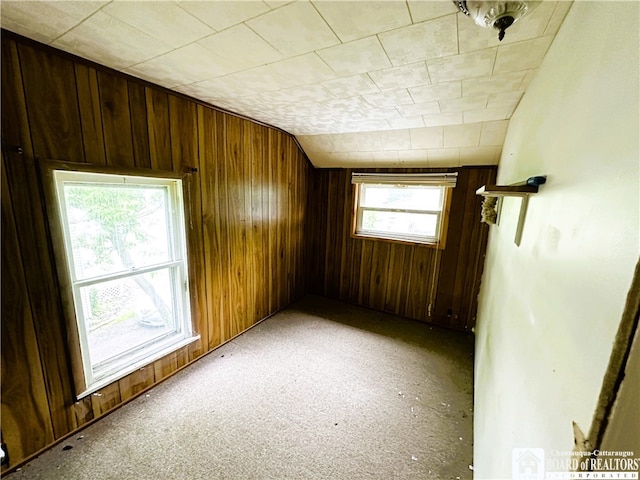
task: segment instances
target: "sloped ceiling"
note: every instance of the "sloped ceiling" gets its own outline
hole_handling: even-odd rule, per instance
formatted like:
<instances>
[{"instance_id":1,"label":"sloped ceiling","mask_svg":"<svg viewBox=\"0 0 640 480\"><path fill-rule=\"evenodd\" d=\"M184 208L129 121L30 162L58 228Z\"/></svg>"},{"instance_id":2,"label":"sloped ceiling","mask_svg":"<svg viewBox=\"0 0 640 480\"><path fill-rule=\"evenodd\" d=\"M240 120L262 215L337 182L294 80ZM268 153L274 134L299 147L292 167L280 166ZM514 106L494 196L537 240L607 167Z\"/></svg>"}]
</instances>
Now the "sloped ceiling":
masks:
<instances>
[{"instance_id":1,"label":"sloped ceiling","mask_svg":"<svg viewBox=\"0 0 640 480\"><path fill-rule=\"evenodd\" d=\"M237 1L48 1L1 1L2 28L282 129L296 136L315 167L413 166L453 166L498 163L509 120L566 15L571 3L546 1L508 30L504 41L498 42L496 31L483 29L458 12L452 1Z\"/></svg>"}]
</instances>

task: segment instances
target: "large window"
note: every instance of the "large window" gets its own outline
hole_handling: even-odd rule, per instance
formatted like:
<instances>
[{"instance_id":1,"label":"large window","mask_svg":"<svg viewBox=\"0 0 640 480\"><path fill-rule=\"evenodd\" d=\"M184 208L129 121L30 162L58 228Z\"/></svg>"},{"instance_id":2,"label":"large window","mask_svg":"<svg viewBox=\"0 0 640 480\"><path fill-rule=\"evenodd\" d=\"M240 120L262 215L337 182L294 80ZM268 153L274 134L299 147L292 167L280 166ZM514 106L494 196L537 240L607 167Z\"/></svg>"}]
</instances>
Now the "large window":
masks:
<instances>
[{"instance_id":1,"label":"large window","mask_svg":"<svg viewBox=\"0 0 640 480\"><path fill-rule=\"evenodd\" d=\"M405 242L427 244L439 246L443 242L450 189L455 186L456 174L379 174L353 173L352 181L356 186L354 232L356 236L370 237Z\"/></svg>"},{"instance_id":2,"label":"large window","mask_svg":"<svg viewBox=\"0 0 640 480\"><path fill-rule=\"evenodd\" d=\"M174 178L158 178L61 170L53 170L59 226L62 234L68 278L68 287L72 297L84 379L84 394L89 393L192 341L194 336L190 317L184 211L181 180Z\"/></svg>"}]
</instances>

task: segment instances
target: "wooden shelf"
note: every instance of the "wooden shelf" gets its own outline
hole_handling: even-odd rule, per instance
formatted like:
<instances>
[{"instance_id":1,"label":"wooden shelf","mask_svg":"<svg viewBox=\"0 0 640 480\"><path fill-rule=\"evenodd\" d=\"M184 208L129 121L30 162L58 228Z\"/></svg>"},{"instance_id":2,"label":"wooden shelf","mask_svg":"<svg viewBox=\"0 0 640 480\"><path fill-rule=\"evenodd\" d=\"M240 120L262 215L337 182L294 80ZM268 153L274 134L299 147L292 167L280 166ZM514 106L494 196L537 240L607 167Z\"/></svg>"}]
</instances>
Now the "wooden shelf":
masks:
<instances>
[{"instance_id":1,"label":"wooden shelf","mask_svg":"<svg viewBox=\"0 0 640 480\"><path fill-rule=\"evenodd\" d=\"M475 194L479 195L493 197L513 196L520 197L525 197L530 194L538 192L538 186L520 185L505 186L491 185L484 185L477 190Z\"/></svg>"}]
</instances>

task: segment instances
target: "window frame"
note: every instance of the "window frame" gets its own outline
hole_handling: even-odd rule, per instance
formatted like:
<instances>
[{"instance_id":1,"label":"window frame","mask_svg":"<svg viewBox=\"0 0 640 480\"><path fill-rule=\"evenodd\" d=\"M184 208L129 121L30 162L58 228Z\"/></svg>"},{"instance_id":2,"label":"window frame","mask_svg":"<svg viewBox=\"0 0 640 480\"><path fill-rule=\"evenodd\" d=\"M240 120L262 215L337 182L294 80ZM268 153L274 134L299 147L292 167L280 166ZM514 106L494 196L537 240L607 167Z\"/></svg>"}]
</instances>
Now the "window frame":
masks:
<instances>
[{"instance_id":1,"label":"window frame","mask_svg":"<svg viewBox=\"0 0 640 480\"><path fill-rule=\"evenodd\" d=\"M445 249L446 244L451 201L457 173L429 174L378 174L352 173L353 200L352 223L351 234L352 238L376 240L402 244L422 246L440 249ZM441 210L403 209L391 209L364 207L360 205L362 190L367 185L384 185L405 187L416 186L437 187L441 189ZM365 230L361 228L363 212L367 210L376 211L393 211L410 213L431 214L437 215L437 232L435 237L430 237L407 234L400 234L396 235L392 233L370 230ZM453 182L445 179L450 176L454 178ZM371 174L370 178L361 178ZM433 174L433 180L428 179ZM439 181L440 176L445 180Z\"/></svg>"},{"instance_id":2,"label":"window frame","mask_svg":"<svg viewBox=\"0 0 640 480\"><path fill-rule=\"evenodd\" d=\"M124 168L69 162L40 160L40 169L56 270L61 295L76 401L177 350L200 339L195 321L191 313L193 298L189 283L188 227L190 211L188 207L189 195L187 174L164 171ZM170 246L171 256L168 262L100 276L92 279L80 281L80 285L72 278L69 239L62 223L67 218L60 199L56 171L63 177L71 174L86 175L90 174L103 175L94 179L107 179L106 175L128 177L135 177L140 183L174 185L167 207L173 210L166 216L172 217L169 235L174 243ZM114 359L110 359L105 363L110 367L97 377L94 374L87 347L85 325L80 319L81 306L76 304L76 293L83 284L97 284L151 272L152 271L168 271L174 278L171 282L172 306L175 310L176 329L172 334L162 335L123 352Z\"/></svg>"}]
</instances>

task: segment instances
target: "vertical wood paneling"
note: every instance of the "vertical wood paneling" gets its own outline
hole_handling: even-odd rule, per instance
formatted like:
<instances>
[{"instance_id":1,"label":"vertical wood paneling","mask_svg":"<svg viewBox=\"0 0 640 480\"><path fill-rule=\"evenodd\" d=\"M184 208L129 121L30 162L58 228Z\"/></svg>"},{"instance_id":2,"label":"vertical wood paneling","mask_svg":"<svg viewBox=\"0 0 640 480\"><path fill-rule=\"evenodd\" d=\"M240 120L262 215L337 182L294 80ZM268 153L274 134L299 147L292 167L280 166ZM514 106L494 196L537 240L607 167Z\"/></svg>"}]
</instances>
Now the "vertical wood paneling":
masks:
<instances>
[{"instance_id":1,"label":"vertical wood paneling","mask_svg":"<svg viewBox=\"0 0 640 480\"><path fill-rule=\"evenodd\" d=\"M116 382L103 388L94 393L90 396L94 415L96 418L118 406L122 402L120 392L120 382Z\"/></svg>"},{"instance_id":2,"label":"vertical wood paneling","mask_svg":"<svg viewBox=\"0 0 640 480\"><path fill-rule=\"evenodd\" d=\"M223 312L223 299L221 292L224 286L221 261L222 251L222 235L219 210L221 203L218 171L216 167L217 157L216 137L215 132L217 128L216 119L216 112L198 105L198 130L200 161L200 172L198 176L201 183L203 243L203 251L205 264L206 306L208 349L218 345L223 341L223 334L222 323L224 317Z\"/></svg>"},{"instance_id":3,"label":"vertical wood paneling","mask_svg":"<svg viewBox=\"0 0 640 480\"><path fill-rule=\"evenodd\" d=\"M98 75L98 82L99 86L103 127L106 151L107 164L112 166L133 167L135 164L130 114L128 89L126 80L118 76L100 71Z\"/></svg>"},{"instance_id":4,"label":"vertical wood paneling","mask_svg":"<svg viewBox=\"0 0 640 480\"><path fill-rule=\"evenodd\" d=\"M66 158L74 152L82 155L81 138L77 103L72 105L70 93L61 91L63 86L60 82L36 77L33 71L28 73L29 81L21 82L21 72L25 73L25 65L19 66L15 46L10 43L3 47L2 106L3 116L2 144L22 146L24 152L21 156L14 153L5 153L6 184L12 198L15 220L11 227L3 225L3 229L14 227L19 242L22 258L15 258L12 262L23 262L11 268L22 268L34 323L40 358L44 366L45 389L55 436L64 435L72 429L74 424L73 414L67 408L72 390L62 321L55 277L47 242L47 230L40 200L35 192L39 192L37 173L33 157L50 155L56 158ZM29 65L39 61L52 63L37 66L39 72L62 72L70 87L75 88L73 64L53 56L43 55L32 49L19 49L21 57L25 56ZM35 134L29 128L32 118L39 117L36 124L40 125L39 108L45 109L43 116L53 121L59 120L61 124L54 124L49 132ZM37 91L35 96L43 105L28 96L27 91ZM60 94L62 98L52 99L43 96L48 90L49 95ZM33 150L29 138L38 138ZM55 139L57 134L63 138Z\"/></svg>"},{"instance_id":5,"label":"vertical wood paneling","mask_svg":"<svg viewBox=\"0 0 640 480\"><path fill-rule=\"evenodd\" d=\"M255 184L254 184L252 164L254 160L252 136L253 132L249 124L245 124L242 130L241 163L243 174L243 182L242 180L244 199L243 203L244 207L243 229L245 233L244 238L244 266L245 276L244 280L245 310L242 325L242 330L249 328L256 320L254 317L256 297L255 292L255 250L253 222L253 211L252 198L254 194Z\"/></svg>"},{"instance_id":6,"label":"vertical wood paneling","mask_svg":"<svg viewBox=\"0 0 640 480\"><path fill-rule=\"evenodd\" d=\"M22 147L22 155L3 152L6 175L2 184L3 228L2 388L3 439L8 443L11 466L95 418L104 415L213 348L296 299L304 290L306 247L304 236L307 215L309 167L289 135L222 113L122 75L58 53L51 48L24 44L18 37L3 32L2 53L2 145ZM187 173L184 181L189 220L187 230L193 319L201 339L79 400L74 397L69 349L65 339L74 336L64 321L53 256L54 249L38 178L36 157L138 168L182 172L195 168L199 171Z\"/></svg>"},{"instance_id":7,"label":"vertical wood paneling","mask_svg":"<svg viewBox=\"0 0 640 480\"><path fill-rule=\"evenodd\" d=\"M321 260L308 263L308 272L310 291L369 307L462 330L473 328L488 228L480 222L480 198L474 194L478 187L495 179L495 167L460 168L457 186L453 192L446 247L443 251L429 247L355 238L351 237L353 206L353 191L350 181L351 170L317 170L312 172L309 184L313 192L309 197L307 217L309 235L313 235L309 243L310 259L319 254ZM407 172L411 170L402 169L395 172Z\"/></svg>"},{"instance_id":8,"label":"vertical wood paneling","mask_svg":"<svg viewBox=\"0 0 640 480\"><path fill-rule=\"evenodd\" d=\"M196 105L174 96L169 96L170 127L173 171L178 172L189 172L183 181L187 206L188 251L189 261L189 279L191 299L191 313L194 325L202 338L197 342L190 345L190 356L192 360L208 350L208 324L205 316L206 308L206 278L199 273L203 271L205 267L202 225L202 214L201 187L199 175L200 165L198 147L198 122Z\"/></svg>"},{"instance_id":9,"label":"vertical wood paneling","mask_svg":"<svg viewBox=\"0 0 640 480\"><path fill-rule=\"evenodd\" d=\"M75 64L75 72L82 131L82 136L85 155L87 162L99 164L106 164L105 146L101 113L100 100L100 96L98 84L97 73L94 69L81 64Z\"/></svg>"},{"instance_id":10,"label":"vertical wood paneling","mask_svg":"<svg viewBox=\"0 0 640 480\"><path fill-rule=\"evenodd\" d=\"M141 368L119 380L120 401L123 402L132 398L152 385L155 380L155 369L153 364Z\"/></svg>"},{"instance_id":11,"label":"vertical wood paneling","mask_svg":"<svg viewBox=\"0 0 640 480\"><path fill-rule=\"evenodd\" d=\"M13 215L12 206L4 166L1 173L2 217L2 315L1 332L2 388L1 407L3 440L7 445L11 454L20 458L43 448L54 440L54 436L38 346L36 338L29 298L27 294L26 281L19 263L21 256Z\"/></svg>"},{"instance_id":12,"label":"vertical wood paneling","mask_svg":"<svg viewBox=\"0 0 640 480\"><path fill-rule=\"evenodd\" d=\"M152 168L156 169L169 171L172 170L172 159L169 118L169 111L168 98L167 94L152 88L146 86L145 93L147 108L147 118L151 164Z\"/></svg>"},{"instance_id":13,"label":"vertical wood paneling","mask_svg":"<svg viewBox=\"0 0 640 480\"><path fill-rule=\"evenodd\" d=\"M253 316L254 320L265 318L268 314L268 299L264 284L268 280L265 261L266 255L265 251L267 239L265 232L266 214L263 203L268 199L268 192L265 187L264 166L265 142L266 132L264 127L254 124L250 124L251 137L250 135L252 153L251 164L251 225L253 244L252 253L253 295L254 301Z\"/></svg>"},{"instance_id":14,"label":"vertical wood paneling","mask_svg":"<svg viewBox=\"0 0 640 480\"><path fill-rule=\"evenodd\" d=\"M132 133L134 158L135 166L141 168L151 168L151 164L147 118L145 88L141 85L130 80L127 84L128 88L130 112Z\"/></svg>"},{"instance_id":15,"label":"vertical wood paneling","mask_svg":"<svg viewBox=\"0 0 640 480\"><path fill-rule=\"evenodd\" d=\"M83 161L84 157L74 71L72 62L63 60L49 53L24 45L19 45L19 53L31 134L36 154L43 157L65 160Z\"/></svg>"},{"instance_id":16,"label":"vertical wood paneling","mask_svg":"<svg viewBox=\"0 0 640 480\"><path fill-rule=\"evenodd\" d=\"M244 161L243 157L245 153L242 149L243 124L239 118L227 116L224 120L225 138L225 153L224 157L227 164L228 200L228 229L230 264L229 272L230 301L231 309L228 336L234 336L244 330L244 321L246 314L247 303L245 286L247 273L245 260L246 250L246 218L244 188Z\"/></svg>"}]
</instances>

